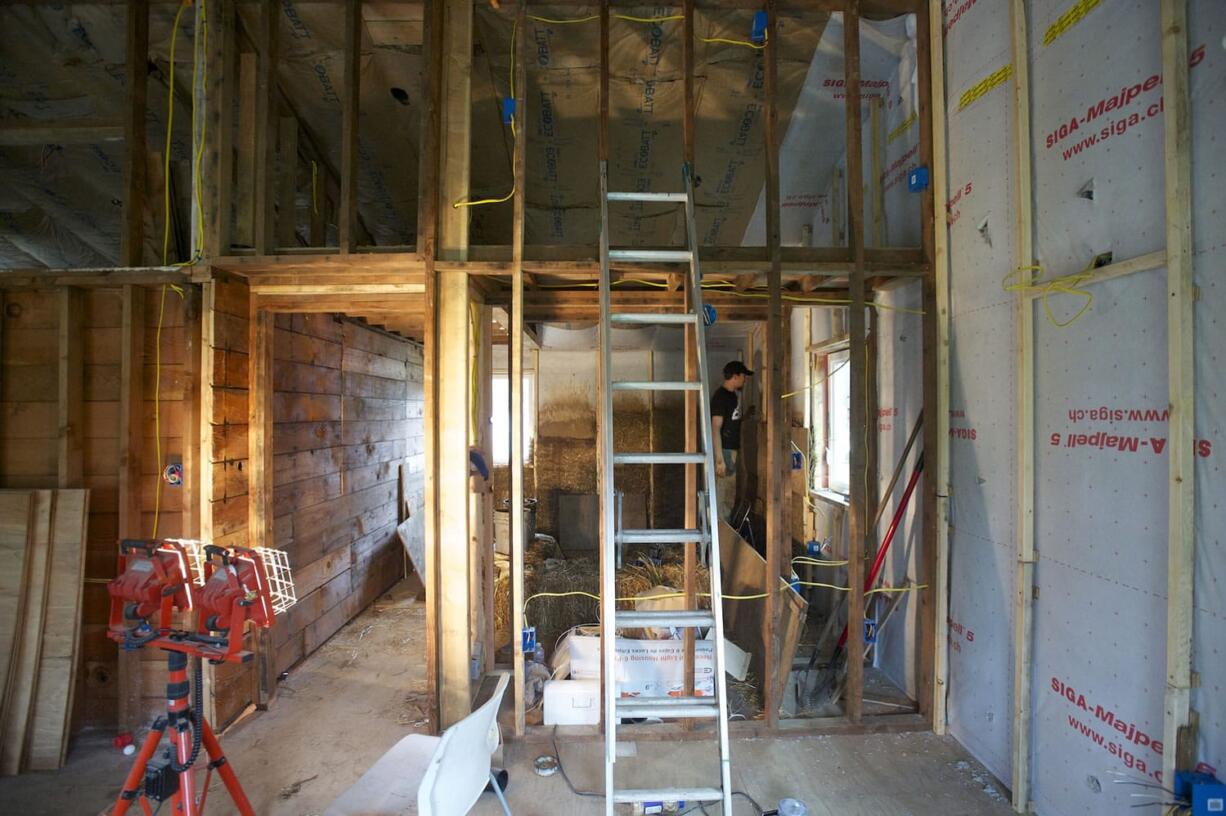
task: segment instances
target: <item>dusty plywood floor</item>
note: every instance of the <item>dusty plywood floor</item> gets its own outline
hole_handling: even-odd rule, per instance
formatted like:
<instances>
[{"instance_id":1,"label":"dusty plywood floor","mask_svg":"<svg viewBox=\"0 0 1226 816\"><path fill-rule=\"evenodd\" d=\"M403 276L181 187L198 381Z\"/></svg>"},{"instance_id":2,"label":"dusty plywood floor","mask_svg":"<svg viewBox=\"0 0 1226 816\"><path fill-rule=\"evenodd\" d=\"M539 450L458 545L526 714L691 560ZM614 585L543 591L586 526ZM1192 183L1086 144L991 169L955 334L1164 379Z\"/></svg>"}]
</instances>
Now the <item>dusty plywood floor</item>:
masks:
<instances>
[{"instance_id":1,"label":"dusty plywood floor","mask_svg":"<svg viewBox=\"0 0 1226 816\"><path fill-rule=\"evenodd\" d=\"M282 816L318 814L400 737L424 729L424 607L402 582L290 673L272 710L251 715L222 736L223 745L258 813ZM732 747L734 788L745 790L767 809L785 795L803 799L812 814L895 816L974 816L1011 813L998 783L952 739L916 734L737 740ZM130 761L109 746L110 734L95 734L75 741L66 770L0 779L1 811L28 815L99 814L111 803ZM533 757L552 750L547 743L515 743L504 748L511 778L508 798L515 814L603 814L601 799L575 797L560 776L539 779L529 770ZM619 760L619 779L637 786L705 782L714 769L714 750L705 744L640 742L632 746L637 755ZM570 776L580 790L598 790L603 780L600 743L563 743L560 750ZM223 789L215 785L209 796L209 814L234 813ZM473 811L477 814L500 814L494 798L486 794ZM752 814L752 806L738 797L735 814Z\"/></svg>"}]
</instances>

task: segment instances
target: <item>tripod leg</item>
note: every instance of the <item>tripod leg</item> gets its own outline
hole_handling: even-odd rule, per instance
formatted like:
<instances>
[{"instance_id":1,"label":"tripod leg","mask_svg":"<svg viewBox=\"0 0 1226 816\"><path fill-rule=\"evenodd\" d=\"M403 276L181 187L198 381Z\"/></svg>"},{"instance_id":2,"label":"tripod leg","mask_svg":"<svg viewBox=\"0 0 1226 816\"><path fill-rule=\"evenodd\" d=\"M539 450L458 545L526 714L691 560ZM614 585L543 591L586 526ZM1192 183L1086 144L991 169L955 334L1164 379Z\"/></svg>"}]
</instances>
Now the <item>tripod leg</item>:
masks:
<instances>
[{"instance_id":1,"label":"tripod leg","mask_svg":"<svg viewBox=\"0 0 1226 816\"><path fill-rule=\"evenodd\" d=\"M210 759L209 767L216 770L226 787L241 816L255 816L255 813L233 769L224 755L219 742L207 721L201 716L202 741Z\"/></svg>"},{"instance_id":2,"label":"tripod leg","mask_svg":"<svg viewBox=\"0 0 1226 816\"><path fill-rule=\"evenodd\" d=\"M154 753L164 733L167 724L165 718L159 717L153 724L143 743L130 770L112 811L112 816L122 816L130 806L140 795L147 763Z\"/></svg>"}]
</instances>

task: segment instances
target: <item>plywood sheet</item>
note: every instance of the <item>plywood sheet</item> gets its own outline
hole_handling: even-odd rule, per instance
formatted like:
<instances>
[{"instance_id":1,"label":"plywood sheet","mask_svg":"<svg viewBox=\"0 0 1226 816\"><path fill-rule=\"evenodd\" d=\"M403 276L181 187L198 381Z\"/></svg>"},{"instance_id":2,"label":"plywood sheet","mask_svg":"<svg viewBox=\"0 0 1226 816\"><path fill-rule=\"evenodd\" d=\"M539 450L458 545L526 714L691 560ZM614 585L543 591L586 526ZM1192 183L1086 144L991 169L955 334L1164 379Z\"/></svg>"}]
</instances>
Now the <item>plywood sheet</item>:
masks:
<instances>
[{"instance_id":1,"label":"plywood sheet","mask_svg":"<svg viewBox=\"0 0 1226 816\"><path fill-rule=\"evenodd\" d=\"M29 491L2 491L0 495L0 701L6 698L17 638L23 622L25 571L33 494Z\"/></svg>"},{"instance_id":2,"label":"plywood sheet","mask_svg":"<svg viewBox=\"0 0 1226 816\"><path fill-rule=\"evenodd\" d=\"M779 624L779 668L776 678L774 699L781 700L808 609L808 604L780 578L768 580L766 561L726 523L721 521L719 542L724 594L750 596L764 593L771 589L779 592L783 601ZM761 686L767 676L764 660L765 650L763 619L767 612L767 600L724 600L725 638L750 654L750 671Z\"/></svg>"},{"instance_id":3,"label":"plywood sheet","mask_svg":"<svg viewBox=\"0 0 1226 816\"><path fill-rule=\"evenodd\" d=\"M20 772L24 756L26 739L31 718L41 655L46 592L49 573L49 543L55 491L40 490L33 493L34 503L29 545L22 618L18 633L0 720L0 775L13 775Z\"/></svg>"},{"instance_id":4,"label":"plywood sheet","mask_svg":"<svg viewBox=\"0 0 1226 816\"><path fill-rule=\"evenodd\" d=\"M28 770L54 770L62 767L66 752L78 661L84 562L89 500L89 490L61 490L56 492L55 509L51 528L48 581L37 688L33 700L33 717L27 752Z\"/></svg>"}]
</instances>

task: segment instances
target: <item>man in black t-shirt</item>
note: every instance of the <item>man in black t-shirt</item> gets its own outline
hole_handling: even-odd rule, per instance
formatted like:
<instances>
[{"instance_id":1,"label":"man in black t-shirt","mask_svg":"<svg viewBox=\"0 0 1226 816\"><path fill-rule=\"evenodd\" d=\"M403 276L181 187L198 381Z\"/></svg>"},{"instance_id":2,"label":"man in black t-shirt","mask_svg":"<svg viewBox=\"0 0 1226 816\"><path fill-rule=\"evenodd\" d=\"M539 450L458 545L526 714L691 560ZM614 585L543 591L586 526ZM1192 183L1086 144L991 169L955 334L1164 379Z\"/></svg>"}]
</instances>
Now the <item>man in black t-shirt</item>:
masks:
<instances>
[{"instance_id":1,"label":"man in black t-shirt","mask_svg":"<svg viewBox=\"0 0 1226 816\"><path fill-rule=\"evenodd\" d=\"M727 363L723 370L724 382L712 395L710 404L716 475L717 503L721 518L728 521L735 504L736 492L737 460L740 446L740 430L743 414L740 398L740 392L749 376L754 374L741 361L735 360Z\"/></svg>"}]
</instances>

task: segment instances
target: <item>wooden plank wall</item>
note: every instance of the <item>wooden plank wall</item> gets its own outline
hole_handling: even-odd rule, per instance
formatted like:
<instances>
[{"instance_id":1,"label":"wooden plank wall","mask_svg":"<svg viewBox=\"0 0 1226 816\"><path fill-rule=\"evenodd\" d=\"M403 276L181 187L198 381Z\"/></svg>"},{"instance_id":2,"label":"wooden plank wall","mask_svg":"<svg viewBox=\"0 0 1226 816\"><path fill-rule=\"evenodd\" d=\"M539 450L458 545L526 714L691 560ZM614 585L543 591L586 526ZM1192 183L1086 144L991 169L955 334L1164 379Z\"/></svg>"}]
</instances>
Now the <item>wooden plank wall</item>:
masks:
<instances>
[{"instance_id":1,"label":"wooden plank wall","mask_svg":"<svg viewBox=\"0 0 1226 816\"><path fill-rule=\"evenodd\" d=\"M248 513L247 475L249 291L244 281L220 277L208 285L204 299L206 324L202 335L207 347L204 354L209 381L203 404L212 444L202 458L211 470L211 483L207 491L209 508L205 513L203 536L222 546L246 546ZM210 697L205 712L215 727L224 727L255 701L258 689L256 672L249 666L224 664L210 668Z\"/></svg>"},{"instance_id":2,"label":"wooden plank wall","mask_svg":"<svg viewBox=\"0 0 1226 816\"><path fill-rule=\"evenodd\" d=\"M84 593L81 616L81 660L74 700L73 731L86 727L113 728L118 722L118 659L116 647L105 635L109 604L105 583L114 576L120 497L119 485L121 417L120 407L123 301L120 287L100 287L81 290L82 396L82 487L90 489ZM0 488L57 486L59 289L0 291L0 305L4 314L0 353ZM168 289L162 323L160 420L163 456L182 455L184 429L193 395L187 358L196 291L188 287L182 296ZM143 535L152 535L158 469L153 422L155 386L154 352L161 292L160 286L145 288L142 437L139 485ZM158 534L165 537L182 536L183 488L163 488ZM145 689L150 710L163 707L162 681Z\"/></svg>"},{"instance_id":3,"label":"wooden plank wall","mask_svg":"<svg viewBox=\"0 0 1226 816\"><path fill-rule=\"evenodd\" d=\"M279 672L307 656L403 575L403 556L394 531L400 518L397 505L401 464L417 475L415 487L419 497L424 488L421 349L405 340L358 323L324 314L278 314L274 344L274 546L288 552L300 602L276 623L273 634Z\"/></svg>"}]
</instances>

